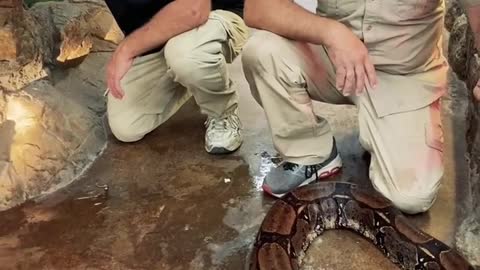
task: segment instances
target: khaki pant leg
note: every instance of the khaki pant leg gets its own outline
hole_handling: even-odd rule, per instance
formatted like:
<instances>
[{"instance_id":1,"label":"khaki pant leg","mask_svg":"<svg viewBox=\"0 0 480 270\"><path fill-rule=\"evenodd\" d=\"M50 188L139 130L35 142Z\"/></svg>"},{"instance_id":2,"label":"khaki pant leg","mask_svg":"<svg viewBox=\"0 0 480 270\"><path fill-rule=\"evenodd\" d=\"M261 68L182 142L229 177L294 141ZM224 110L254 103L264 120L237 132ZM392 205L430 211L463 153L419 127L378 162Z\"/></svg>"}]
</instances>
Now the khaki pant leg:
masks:
<instances>
[{"instance_id":1,"label":"khaki pant leg","mask_svg":"<svg viewBox=\"0 0 480 270\"><path fill-rule=\"evenodd\" d=\"M204 25L181 34L169 40L165 47L165 56L168 67L172 73L174 81L186 87L194 97L202 112L210 116L219 117L237 108L238 104L238 98L235 86L230 78L227 67L240 52L248 36L248 28L239 16L231 12L221 10L211 11L209 19Z\"/></svg>"},{"instance_id":2,"label":"khaki pant leg","mask_svg":"<svg viewBox=\"0 0 480 270\"><path fill-rule=\"evenodd\" d=\"M323 48L291 41L272 33L265 31L257 31L249 40L242 53L242 61L244 72L253 96L265 111L272 135L274 146L285 160L300 164L309 165L322 162L328 158L331 153L333 140L332 133L326 120L317 115L313 110L312 99L334 103L342 103L346 102L345 98L335 90L331 83L331 78L333 71ZM319 61L311 61L316 57ZM321 61L327 59L326 64Z\"/></svg>"},{"instance_id":3,"label":"khaki pant leg","mask_svg":"<svg viewBox=\"0 0 480 270\"><path fill-rule=\"evenodd\" d=\"M109 124L113 134L118 139L125 142L130 142L137 141L156 128L171 117L191 96L184 87L179 84L174 82L171 75L166 71L168 70L163 52L164 51L136 58L131 69L127 73L121 82L121 86L125 93L123 99L117 99L108 94L107 109Z\"/></svg>"},{"instance_id":4,"label":"khaki pant leg","mask_svg":"<svg viewBox=\"0 0 480 270\"><path fill-rule=\"evenodd\" d=\"M359 109L360 143L371 153L370 178L375 189L392 201L394 205L404 212L410 214L414 214L427 211L434 203L443 173L443 137L440 118L440 106L438 101L429 106L416 110L393 114L378 119L368 95L363 95L355 101Z\"/></svg>"},{"instance_id":5,"label":"khaki pant leg","mask_svg":"<svg viewBox=\"0 0 480 270\"><path fill-rule=\"evenodd\" d=\"M133 66L122 80L122 87L126 93L122 100L118 100L108 95L108 117L110 126L114 135L121 141L130 142L139 140L171 117L193 94L198 104L204 113L214 116L218 116L237 107L237 95L228 74L226 64L231 62L240 52L248 36L248 29L239 16L230 12L220 10L211 12L210 17L206 24L181 34L169 40L161 52L137 58Z\"/></svg>"}]
</instances>

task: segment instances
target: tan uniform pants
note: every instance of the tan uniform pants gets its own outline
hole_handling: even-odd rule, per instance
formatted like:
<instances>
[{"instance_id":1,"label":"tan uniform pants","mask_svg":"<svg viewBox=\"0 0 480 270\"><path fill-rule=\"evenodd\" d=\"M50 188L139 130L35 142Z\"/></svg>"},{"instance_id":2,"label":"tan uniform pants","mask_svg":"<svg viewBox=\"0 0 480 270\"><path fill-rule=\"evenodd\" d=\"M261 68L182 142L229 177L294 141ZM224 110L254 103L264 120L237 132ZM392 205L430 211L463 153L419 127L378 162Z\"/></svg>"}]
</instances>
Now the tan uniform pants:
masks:
<instances>
[{"instance_id":1,"label":"tan uniform pants","mask_svg":"<svg viewBox=\"0 0 480 270\"><path fill-rule=\"evenodd\" d=\"M219 117L237 107L238 100L236 90L227 71L227 63L231 63L240 52L248 36L248 28L239 16L231 12L220 10L210 12L209 20L203 25L190 31L181 34L169 40L160 52L136 58L132 67L120 83L125 93L123 99L116 99L112 95L108 95L107 109L109 124L114 135L120 140L126 142L131 142L139 140L170 118L192 95L203 113L213 117Z\"/></svg>"},{"instance_id":2,"label":"tan uniform pants","mask_svg":"<svg viewBox=\"0 0 480 270\"><path fill-rule=\"evenodd\" d=\"M272 134L274 146L287 161L308 165L319 163L327 159L332 148L332 132L326 120L315 114L312 108L312 100L338 104L355 104L359 111L358 115L360 143L372 156L369 174L374 187L403 211L412 214L428 210L434 202L443 172L442 157L442 136L440 122L440 107L438 101L429 106L415 110L378 117L373 106L368 93L355 97L344 97L335 87L335 75L334 68L323 46L313 45L291 41L269 32L259 31L252 36L244 49L242 59L245 75L250 85L253 96L265 110ZM379 87L388 87L388 82L382 72L378 71Z\"/></svg>"}]
</instances>

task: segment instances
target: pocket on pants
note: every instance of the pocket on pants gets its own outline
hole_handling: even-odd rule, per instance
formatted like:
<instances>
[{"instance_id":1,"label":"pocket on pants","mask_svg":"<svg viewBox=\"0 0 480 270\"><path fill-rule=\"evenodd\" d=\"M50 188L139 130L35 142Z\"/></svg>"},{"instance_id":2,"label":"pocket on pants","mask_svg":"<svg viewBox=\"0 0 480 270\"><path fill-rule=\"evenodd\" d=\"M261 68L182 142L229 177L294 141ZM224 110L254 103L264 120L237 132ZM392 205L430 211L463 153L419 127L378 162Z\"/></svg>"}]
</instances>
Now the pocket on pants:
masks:
<instances>
[{"instance_id":1,"label":"pocket on pants","mask_svg":"<svg viewBox=\"0 0 480 270\"><path fill-rule=\"evenodd\" d=\"M229 11L221 10L216 10L211 12L210 19L215 19L221 22L228 36L226 47L226 53L225 57L227 62L230 63L240 54L249 36L249 29L246 25L241 17L234 13Z\"/></svg>"}]
</instances>

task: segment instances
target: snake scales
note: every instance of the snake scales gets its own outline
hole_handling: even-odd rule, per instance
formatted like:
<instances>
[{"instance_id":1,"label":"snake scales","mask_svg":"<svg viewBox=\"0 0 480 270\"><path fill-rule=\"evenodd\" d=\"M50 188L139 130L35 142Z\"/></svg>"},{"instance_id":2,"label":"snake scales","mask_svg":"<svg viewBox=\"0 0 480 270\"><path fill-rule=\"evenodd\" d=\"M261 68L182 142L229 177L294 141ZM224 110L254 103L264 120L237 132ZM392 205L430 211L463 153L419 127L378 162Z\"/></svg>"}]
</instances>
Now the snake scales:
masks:
<instances>
[{"instance_id":1,"label":"snake scales","mask_svg":"<svg viewBox=\"0 0 480 270\"><path fill-rule=\"evenodd\" d=\"M474 270L473 266L456 251L445 244L413 226L400 211L395 208L389 201L377 193L373 194L360 189L357 185L343 182L323 182L301 187L275 202L263 221L256 238L250 258L249 270L298 270L304 255L312 241L326 230L333 229L345 229L352 230L369 240L378 248L394 263L402 269L429 270Z\"/></svg>"}]
</instances>

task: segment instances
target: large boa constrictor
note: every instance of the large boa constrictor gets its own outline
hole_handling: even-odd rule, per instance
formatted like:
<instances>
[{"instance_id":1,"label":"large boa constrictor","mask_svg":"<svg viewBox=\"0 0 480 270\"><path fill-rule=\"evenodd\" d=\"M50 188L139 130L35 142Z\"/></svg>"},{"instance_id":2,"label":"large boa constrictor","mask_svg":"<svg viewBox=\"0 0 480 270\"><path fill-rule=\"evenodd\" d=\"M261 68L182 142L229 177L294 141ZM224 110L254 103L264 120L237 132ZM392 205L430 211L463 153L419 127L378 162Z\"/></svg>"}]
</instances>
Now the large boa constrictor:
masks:
<instances>
[{"instance_id":1,"label":"large boa constrictor","mask_svg":"<svg viewBox=\"0 0 480 270\"><path fill-rule=\"evenodd\" d=\"M445 244L413 226L403 214L392 205L390 201L376 193L372 195L371 193L360 189L357 185L343 182L322 182L301 187L276 201L264 219L255 241L253 250L250 255L249 270L296 270L300 268L302 258L312 241L326 230L333 229L350 229L369 240L378 248L394 263L402 269L449 270L471 270L475 269L459 253Z\"/></svg>"}]
</instances>

